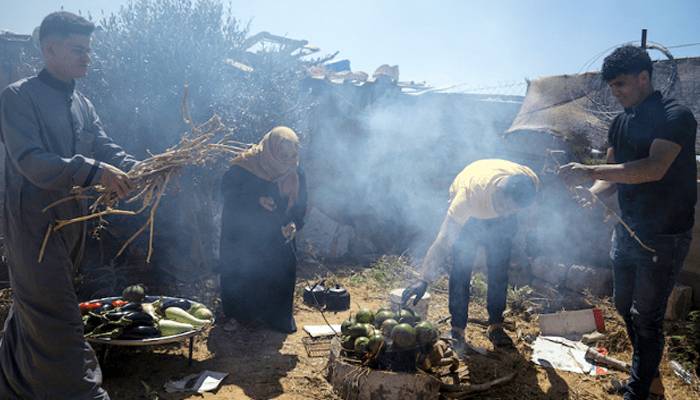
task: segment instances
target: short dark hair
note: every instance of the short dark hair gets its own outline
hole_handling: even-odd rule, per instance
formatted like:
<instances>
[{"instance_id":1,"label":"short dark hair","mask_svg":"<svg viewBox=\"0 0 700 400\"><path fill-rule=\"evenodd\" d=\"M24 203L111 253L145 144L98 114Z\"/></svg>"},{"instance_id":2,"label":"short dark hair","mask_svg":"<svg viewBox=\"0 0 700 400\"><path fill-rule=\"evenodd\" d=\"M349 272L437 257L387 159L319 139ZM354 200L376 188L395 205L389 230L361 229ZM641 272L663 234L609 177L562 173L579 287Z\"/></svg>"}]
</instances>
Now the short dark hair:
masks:
<instances>
[{"instance_id":1,"label":"short dark hair","mask_svg":"<svg viewBox=\"0 0 700 400\"><path fill-rule=\"evenodd\" d=\"M523 208L527 207L534 202L537 192L537 185L530 176L522 174L518 174L507 177L502 187L503 194L511 199L519 206Z\"/></svg>"},{"instance_id":2,"label":"short dark hair","mask_svg":"<svg viewBox=\"0 0 700 400\"><path fill-rule=\"evenodd\" d=\"M64 38L72 34L83 35L88 36L92 34L95 29L95 25L83 17L76 14L64 11L60 11L51 13L44 18L39 29L39 37L40 43L49 36L55 35Z\"/></svg>"},{"instance_id":3,"label":"short dark hair","mask_svg":"<svg viewBox=\"0 0 700 400\"><path fill-rule=\"evenodd\" d=\"M605 57L602 68L602 76L604 81L608 82L623 74L637 74L647 70L651 79L653 67L649 54L643 48L631 45L626 45L616 49L609 55Z\"/></svg>"}]
</instances>

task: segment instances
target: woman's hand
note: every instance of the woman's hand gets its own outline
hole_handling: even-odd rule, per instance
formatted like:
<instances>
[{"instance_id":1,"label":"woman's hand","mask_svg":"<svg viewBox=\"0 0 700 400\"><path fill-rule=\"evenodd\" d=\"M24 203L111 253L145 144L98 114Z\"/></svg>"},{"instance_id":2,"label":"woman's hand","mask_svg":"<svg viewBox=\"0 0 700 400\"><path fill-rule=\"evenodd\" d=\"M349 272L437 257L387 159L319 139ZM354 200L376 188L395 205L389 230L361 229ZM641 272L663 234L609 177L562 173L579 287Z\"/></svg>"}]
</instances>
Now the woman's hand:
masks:
<instances>
[{"instance_id":1,"label":"woman's hand","mask_svg":"<svg viewBox=\"0 0 700 400\"><path fill-rule=\"evenodd\" d=\"M294 222L291 222L285 226L281 228L283 236L287 239L286 241L287 243L293 240L294 240L296 233L296 226Z\"/></svg>"},{"instance_id":2,"label":"woman's hand","mask_svg":"<svg viewBox=\"0 0 700 400\"><path fill-rule=\"evenodd\" d=\"M275 202L273 198L268 196L264 196L266 197L260 197L259 199L259 203L262 207L271 212L275 210L276 206Z\"/></svg>"}]
</instances>

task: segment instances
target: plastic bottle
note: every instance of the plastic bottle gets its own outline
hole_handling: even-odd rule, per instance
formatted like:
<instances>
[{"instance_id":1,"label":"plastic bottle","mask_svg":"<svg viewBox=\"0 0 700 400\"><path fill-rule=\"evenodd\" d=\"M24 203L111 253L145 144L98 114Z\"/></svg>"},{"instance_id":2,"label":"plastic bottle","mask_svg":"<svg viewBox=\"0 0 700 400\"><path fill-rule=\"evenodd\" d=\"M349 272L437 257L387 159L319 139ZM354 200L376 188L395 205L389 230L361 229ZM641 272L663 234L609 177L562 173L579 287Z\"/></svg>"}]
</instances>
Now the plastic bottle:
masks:
<instances>
[{"instance_id":1,"label":"plastic bottle","mask_svg":"<svg viewBox=\"0 0 700 400\"><path fill-rule=\"evenodd\" d=\"M679 363L676 360L670 361L670 365L675 374L682 380L687 384L692 384L694 379L693 375L688 371Z\"/></svg>"}]
</instances>

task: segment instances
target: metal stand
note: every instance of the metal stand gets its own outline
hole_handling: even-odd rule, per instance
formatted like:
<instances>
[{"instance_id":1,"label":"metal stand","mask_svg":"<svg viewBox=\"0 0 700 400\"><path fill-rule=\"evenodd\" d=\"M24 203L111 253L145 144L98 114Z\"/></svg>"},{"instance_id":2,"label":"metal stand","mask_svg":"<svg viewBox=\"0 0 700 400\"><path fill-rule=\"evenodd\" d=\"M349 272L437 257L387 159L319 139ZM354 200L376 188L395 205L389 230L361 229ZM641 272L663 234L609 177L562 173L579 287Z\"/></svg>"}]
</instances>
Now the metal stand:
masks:
<instances>
[{"instance_id":1,"label":"metal stand","mask_svg":"<svg viewBox=\"0 0 700 400\"><path fill-rule=\"evenodd\" d=\"M101 350L99 359L99 363L101 368L105 366L110 347L106 345L101 346Z\"/></svg>"},{"instance_id":2,"label":"metal stand","mask_svg":"<svg viewBox=\"0 0 700 400\"><path fill-rule=\"evenodd\" d=\"M193 336L189 338L189 350L188 363L188 367L191 367L192 365L193 356L193 352L194 336Z\"/></svg>"},{"instance_id":3,"label":"metal stand","mask_svg":"<svg viewBox=\"0 0 700 400\"><path fill-rule=\"evenodd\" d=\"M106 364L107 359L111 346L107 345L103 345L99 347L100 351L96 351L98 354L98 361L102 369ZM194 336L189 337L188 350L188 357L187 366L191 367L193 362Z\"/></svg>"}]
</instances>

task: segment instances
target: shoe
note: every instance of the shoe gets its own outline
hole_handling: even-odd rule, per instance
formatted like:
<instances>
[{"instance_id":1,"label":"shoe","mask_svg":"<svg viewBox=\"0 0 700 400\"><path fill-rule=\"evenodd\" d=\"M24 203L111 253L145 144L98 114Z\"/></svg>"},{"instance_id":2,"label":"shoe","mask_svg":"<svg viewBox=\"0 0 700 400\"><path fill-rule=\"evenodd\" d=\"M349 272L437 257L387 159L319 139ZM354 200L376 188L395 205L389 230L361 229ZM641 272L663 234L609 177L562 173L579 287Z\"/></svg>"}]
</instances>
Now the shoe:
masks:
<instances>
[{"instance_id":1,"label":"shoe","mask_svg":"<svg viewBox=\"0 0 700 400\"><path fill-rule=\"evenodd\" d=\"M609 384L606 388L607 393L613 395L624 395L624 394L626 390L626 384L627 384L626 380L621 380L614 378L612 378L609 383Z\"/></svg>"},{"instance_id":2,"label":"shoe","mask_svg":"<svg viewBox=\"0 0 700 400\"><path fill-rule=\"evenodd\" d=\"M646 400L665 400L665 390L662 382L660 377L656 377L652 383L650 389L650 393ZM607 389L607 393L615 395L624 395L627 389L627 380L620 380L613 378L610 383Z\"/></svg>"},{"instance_id":3,"label":"shoe","mask_svg":"<svg viewBox=\"0 0 700 400\"><path fill-rule=\"evenodd\" d=\"M487 334L490 341L491 341L495 348L500 348L511 349L515 347L512 340L506 333L503 328L501 324L493 324L488 327Z\"/></svg>"},{"instance_id":4,"label":"shoe","mask_svg":"<svg viewBox=\"0 0 700 400\"><path fill-rule=\"evenodd\" d=\"M453 327L450 332L451 340L451 346L455 353L460 357L466 356L467 347L464 334L464 329L457 328Z\"/></svg>"},{"instance_id":5,"label":"shoe","mask_svg":"<svg viewBox=\"0 0 700 400\"><path fill-rule=\"evenodd\" d=\"M665 389L662 381L661 376L657 376L652 382L650 387L650 391L649 400L663 400L665 397Z\"/></svg>"}]
</instances>

